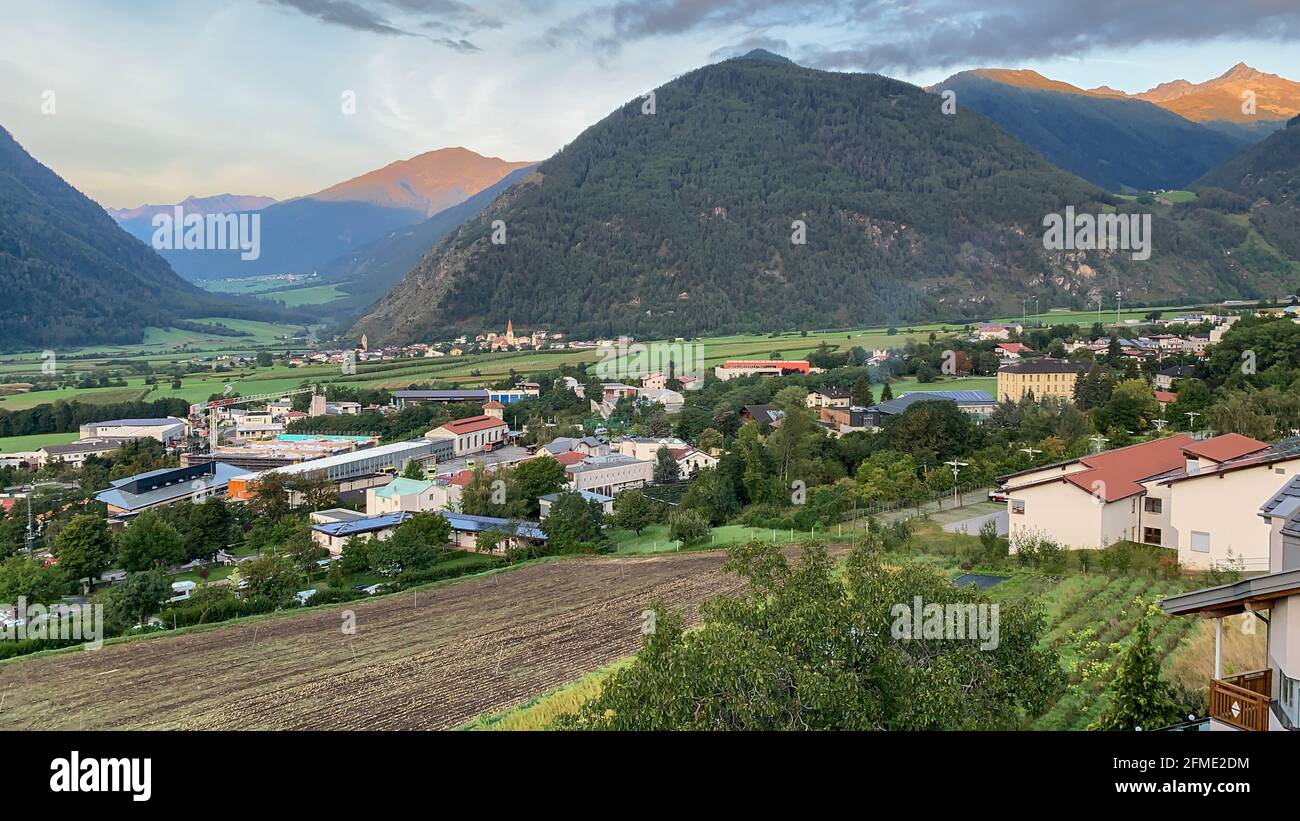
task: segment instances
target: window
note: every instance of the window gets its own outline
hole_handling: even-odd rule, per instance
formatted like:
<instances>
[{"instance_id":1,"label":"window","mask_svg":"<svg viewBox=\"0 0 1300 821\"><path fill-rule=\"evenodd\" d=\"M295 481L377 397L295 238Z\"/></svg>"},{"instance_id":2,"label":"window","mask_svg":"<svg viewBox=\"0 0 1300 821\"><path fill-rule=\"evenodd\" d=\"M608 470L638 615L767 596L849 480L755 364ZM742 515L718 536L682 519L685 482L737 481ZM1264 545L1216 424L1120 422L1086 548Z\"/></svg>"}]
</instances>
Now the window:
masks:
<instances>
[{"instance_id":1,"label":"window","mask_svg":"<svg viewBox=\"0 0 1300 821\"><path fill-rule=\"evenodd\" d=\"M1144 499L1144 511L1148 513L1158 514L1162 513L1162 499L1148 497Z\"/></svg>"},{"instance_id":2,"label":"window","mask_svg":"<svg viewBox=\"0 0 1300 821\"><path fill-rule=\"evenodd\" d=\"M1275 467L1274 472L1279 475L1285 475L1285 467Z\"/></svg>"},{"instance_id":3,"label":"window","mask_svg":"<svg viewBox=\"0 0 1300 821\"><path fill-rule=\"evenodd\" d=\"M1143 531L1143 542L1148 544L1157 545L1161 544L1162 533L1160 528L1145 527Z\"/></svg>"},{"instance_id":4,"label":"window","mask_svg":"<svg viewBox=\"0 0 1300 821\"><path fill-rule=\"evenodd\" d=\"M1193 551L1209 553L1210 549L1210 534L1205 532L1191 531L1191 548Z\"/></svg>"},{"instance_id":5,"label":"window","mask_svg":"<svg viewBox=\"0 0 1300 821\"><path fill-rule=\"evenodd\" d=\"M1025 512L1025 501L1023 500L1011 499L1011 512L1014 514L1018 514L1023 515Z\"/></svg>"}]
</instances>

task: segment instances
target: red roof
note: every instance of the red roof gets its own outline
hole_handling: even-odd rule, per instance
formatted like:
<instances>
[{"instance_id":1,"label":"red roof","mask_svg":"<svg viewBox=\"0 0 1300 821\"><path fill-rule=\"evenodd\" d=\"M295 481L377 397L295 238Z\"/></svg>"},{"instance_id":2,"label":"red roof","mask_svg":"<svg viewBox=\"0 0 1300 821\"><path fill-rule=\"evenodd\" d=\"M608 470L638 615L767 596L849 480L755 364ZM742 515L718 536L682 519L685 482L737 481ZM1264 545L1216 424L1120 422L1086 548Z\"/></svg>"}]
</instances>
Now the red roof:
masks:
<instances>
[{"instance_id":1,"label":"red roof","mask_svg":"<svg viewBox=\"0 0 1300 821\"><path fill-rule=\"evenodd\" d=\"M810 363L805 360L731 360L724 362L723 367L728 368L774 367L790 370L796 370L806 373L810 371Z\"/></svg>"},{"instance_id":2,"label":"red roof","mask_svg":"<svg viewBox=\"0 0 1300 821\"><path fill-rule=\"evenodd\" d=\"M1177 394L1167 391L1158 390L1154 392L1154 396L1157 402L1162 403L1173 403L1177 401Z\"/></svg>"},{"instance_id":3,"label":"red roof","mask_svg":"<svg viewBox=\"0 0 1300 821\"><path fill-rule=\"evenodd\" d=\"M1033 352L1033 349L1032 349L1020 342L1015 342L1013 343L999 343L996 347L1011 353L1016 353Z\"/></svg>"},{"instance_id":4,"label":"red roof","mask_svg":"<svg viewBox=\"0 0 1300 821\"><path fill-rule=\"evenodd\" d=\"M1266 443L1235 433L1231 433L1194 443L1184 448L1185 452L1191 455L1208 459L1217 462L1222 462L1262 450L1268 447Z\"/></svg>"},{"instance_id":5,"label":"red roof","mask_svg":"<svg viewBox=\"0 0 1300 821\"><path fill-rule=\"evenodd\" d=\"M505 406L500 402L496 400L490 400L482 406L485 410L490 409L503 409Z\"/></svg>"},{"instance_id":6,"label":"red roof","mask_svg":"<svg viewBox=\"0 0 1300 821\"><path fill-rule=\"evenodd\" d=\"M467 487L472 477L473 472L469 470L462 470L448 477L449 482L463 489Z\"/></svg>"},{"instance_id":7,"label":"red roof","mask_svg":"<svg viewBox=\"0 0 1300 821\"><path fill-rule=\"evenodd\" d=\"M1116 501L1144 491L1139 482L1184 466L1183 448L1193 443L1192 438L1184 433L1163 438L1084 457L1078 460L1089 468L1063 477L1069 482L1107 502Z\"/></svg>"},{"instance_id":8,"label":"red roof","mask_svg":"<svg viewBox=\"0 0 1300 821\"><path fill-rule=\"evenodd\" d=\"M553 457L561 464L566 466L580 463L587 459L587 455L571 450L565 451Z\"/></svg>"},{"instance_id":9,"label":"red roof","mask_svg":"<svg viewBox=\"0 0 1300 821\"><path fill-rule=\"evenodd\" d=\"M506 427L506 423L502 420L491 416L481 415L444 423L440 428L457 435L461 435L499 427Z\"/></svg>"}]
</instances>

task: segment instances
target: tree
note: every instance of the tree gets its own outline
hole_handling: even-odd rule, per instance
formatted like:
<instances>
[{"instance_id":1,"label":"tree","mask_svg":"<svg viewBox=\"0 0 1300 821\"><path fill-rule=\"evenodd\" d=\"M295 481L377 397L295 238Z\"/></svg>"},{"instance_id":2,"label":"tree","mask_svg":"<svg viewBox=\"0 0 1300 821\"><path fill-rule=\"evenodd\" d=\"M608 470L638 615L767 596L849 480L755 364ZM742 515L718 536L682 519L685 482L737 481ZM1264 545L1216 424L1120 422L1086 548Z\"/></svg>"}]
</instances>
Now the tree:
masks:
<instances>
[{"instance_id":1,"label":"tree","mask_svg":"<svg viewBox=\"0 0 1300 821\"><path fill-rule=\"evenodd\" d=\"M800 479L808 482L807 455L812 447L812 442L818 430L812 415L806 404L807 391L799 386L782 389L774 399L774 404L784 411L780 424L768 437L765 444L775 463L776 474L783 489L788 487L793 480Z\"/></svg>"},{"instance_id":2,"label":"tree","mask_svg":"<svg viewBox=\"0 0 1300 821\"><path fill-rule=\"evenodd\" d=\"M882 388L880 399L882 403L894 399L892 389L889 383L886 381Z\"/></svg>"},{"instance_id":3,"label":"tree","mask_svg":"<svg viewBox=\"0 0 1300 821\"><path fill-rule=\"evenodd\" d=\"M0 562L0 602L14 604L22 597L29 603L41 603L48 604L58 602L67 591L68 581L58 566L45 567L40 561L22 556L14 555Z\"/></svg>"},{"instance_id":4,"label":"tree","mask_svg":"<svg viewBox=\"0 0 1300 821\"><path fill-rule=\"evenodd\" d=\"M292 510L289 500L289 481L284 474L275 472L264 472L257 479L249 506L254 518L266 520L276 524Z\"/></svg>"},{"instance_id":5,"label":"tree","mask_svg":"<svg viewBox=\"0 0 1300 821\"><path fill-rule=\"evenodd\" d=\"M100 573L108 568L113 559L113 539L102 517L89 514L82 514L72 518L56 537L55 552L61 567L70 580L88 579L91 586Z\"/></svg>"},{"instance_id":6,"label":"tree","mask_svg":"<svg viewBox=\"0 0 1300 821\"><path fill-rule=\"evenodd\" d=\"M850 391L852 405L856 407L868 407L874 404L874 399L869 378L864 375L858 377L854 382Z\"/></svg>"},{"instance_id":7,"label":"tree","mask_svg":"<svg viewBox=\"0 0 1300 821\"><path fill-rule=\"evenodd\" d=\"M336 484L327 476L322 473L316 473L297 476L285 483L286 488L293 493L301 497L301 503L309 512L331 508L338 504L338 493Z\"/></svg>"},{"instance_id":8,"label":"tree","mask_svg":"<svg viewBox=\"0 0 1300 821\"><path fill-rule=\"evenodd\" d=\"M547 516L541 525L547 535L550 546L554 551L567 552L595 549L604 543L605 537L602 530L603 520L602 508L597 501L584 499L580 494L573 491L561 493L551 505Z\"/></svg>"},{"instance_id":9,"label":"tree","mask_svg":"<svg viewBox=\"0 0 1300 821\"><path fill-rule=\"evenodd\" d=\"M540 510L538 499L542 496L557 492L566 485L567 477L564 465L549 455L545 455L521 462L510 471L508 482L512 507L506 515L532 518L537 516Z\"/></svg>"},{"instance_id":10,"label":"tree","mask_svg":"<svg viewBox=\"0 0 1300 821\"><path fill-rule=\"evenodd\" d=\"M108 590L108 618L116 625L132 626L145 624L174 593L166 575L160 570L155 569L131 574Z\"/></svg>"},{"instance_id":11,"label":"tree","mask_svg":"<svg viewBox=\"0 0 1300 821\"><path fill-rule=\"evenodd\" d=\"M679 466L675 457L667 446L660 446L656 453L656 459L653 474L653 481L657 484L676 482L680 477Z\"/></svg>"},{"instance_id":12,"label":"tree","mask_svg":"<svg viewBox=\"0 0 1300 821\"><path fill-rule=\"evenodd\" d=\"M118 535L119 562L126 571L141 572L184 562L186 557L186 549L180 533L157 512L150 510L142 513Z\"/></svg>"},{"instance_id":13,"label":"tree","mask_svg":"<svg viewBox=\"0 0 1300 821\"><path fill-rule=\"evenodd\" d=\"M492 527L479 532L476 537L475 548L477 552L495 553L503 543L508 542L509 536L502 528Z\"/></svg>"},{"instance_id":14,"label":"tree","mask_svg":"<svg viewBox=\"0 0 1300 821\"><path fill-rule=\"evenodd\" d=\"M1277 425L1276 417L1268 413L1258 400L1256 395L1246 391L1231 391L1210 406L1206 412L1209 423L1219 434L1235 433L1265 441L1272 439L1276 435Z\"/></svg>"},{"instance_id":15,"label":"tree","mask_svg":"<svg viewBox=\"0 0 1300 821\"><path fill-rule=\"evenodd\" d=\"M697 444L699 449L707 453L714 454L722 448L725 442L723 434L715 428L709 427L703 430L699 435Z\"/></svg>"},{"instance_id":16,"label":"tree","mask_svg":"<svg viewBox=\"0 0 1300 821\"><path fill-rule=\"evenodd\" d=\"M386 539L373 541L369 549L371 568L377 572L386 575L396 575L408 571L427 569L448 555L444 547L451 538L452 530L450 521L437 512L420 512L402 524Z\"/></svg>"},{"instance_id":17,"label":"tree","mask_svg":"<svg viewBox=\"0 0 1300 821\"><path fill-rule=\"evenodd\" d=\"M696 510L712 525L721 525L737 513L740 507L730 478L717 468L705 468L697 474L681 503L682 508Z\"/></svg>"},{"instance_id":18,"label":"tree","mask_svg":"<svg viewBox=\"0 0 1300 821\"><path fill-rule=\"evenodd\" d=\"M1116 428L1139 433L1149 427L1150 420L1156 417L1159 409L1153 393L1148 384L1143 379L1131 379L1122 381L1115 385L1109 398L1103 406L1094 412L1094 423L1099 431L1105 431Z\"/></svg>"},{"instance_id":19,"label":"tree","mask_svg":"<svg viewBox=\"0 0 1300 821\"><path fill-rule=\"evenodd\" d=\"M657 521L659 514L658 505L652 501L640 490L633 489L625 491L615 498L613 514L609 521L612 526L633 531L639 536L644 529Z\"/></svg>"},{"instance_id":20,"label":"tree","mask_svg":"<svg viewBox=\"0 0 1300 821\"><path fill-rule=\"evenodd\" d=\"M246 593L250 596L263 596L277 603L287 602L297 591L299 578L299 574L289 557L281 554L268 554L241 564L240 575L247 582Z\"/></svg>"},{"instance_id":21,"label":"tree","mask_svg":"<svg viewBox=\"0 0 1300 821\"><path fill-rule=\"evenodd\" d=\"M259 351L256 356L256 362L259 367L271 367L273 364L272 354L267 351Z\"/></svg>"},{"instance_id":22,"label":"tree","mask_svg":"<svg viewBox=\"0 0 1300 821\"><path fill-rule=\"evenodd\" d=\"M1110 689L1110 698L1104 711L1088 728L1095 730L1130 731L1140 727L1145 730L1157 729L1182 719L1183 712L1174 697L1171 687L1160 678L1161 658L1152 639L1152 623L1160 610L1156 604L1148 605L1139 597L1133 604L1140 614L1129 641L1120 654Z\"/></svg>"},{"instance_id":23,"label":"tree","mask_svg":"<svg viewBox=\"0 0 1300 821\"><path fill-rule=\"evenodd\" d=\"M708 539L711 531L708 520L698 511L690 509L680 509L669 514L669 523L670 537L680 542L682 546L690 546L701 543Z\"/></svg>"},{"instance_id":24,"label":"tree","mask_svg":"<svg viewBox=\"0 0 1300 821\"><path fill-rule=\"evenodd\" d=\"M414 459L409 459L405 464L402 473L402 478L414 480L421 480L425 478L425 469L419 461Z\"/></svg>"},{"instance_id":25,"label":"tree","mask_svg":"<svg viewBox=\"0 0 1300 821\"><path fill-rule=\"evenodd\" d=\"M707 602L700 628L685 632L681 617L654 605L654 621L639 655L606 679L599 695L556 723L567 729L664 730L773 730L806 729L904 730L1013 729L1042 712L1062 688L1065 680L1054 652L1042 643L1047 620L1035 604L1001 603L995 647L986 639L945 640L911 635L911 614L900 615L918 596L926 603L967 607L990 606L982 592L954 587L945 576L918 564L890 570L868 547L856 546L838 577L835 563L821 546L805 545L797 563L787 561L779 545L753 542L731 547L726 569L747 580L746 591Z\"/></svg>"}]
</instances>

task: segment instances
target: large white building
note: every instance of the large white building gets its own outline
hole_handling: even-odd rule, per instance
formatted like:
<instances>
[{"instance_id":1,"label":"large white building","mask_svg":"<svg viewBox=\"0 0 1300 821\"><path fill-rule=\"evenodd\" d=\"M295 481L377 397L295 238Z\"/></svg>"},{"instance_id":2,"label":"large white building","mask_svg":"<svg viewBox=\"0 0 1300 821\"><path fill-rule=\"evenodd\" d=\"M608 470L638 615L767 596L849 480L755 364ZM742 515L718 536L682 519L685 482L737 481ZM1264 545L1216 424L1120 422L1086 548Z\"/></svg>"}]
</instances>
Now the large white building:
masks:
<instances>
[{"instance_id":1,"label":"large white building","mask_svg":"<svg viewBox=\"0 0 1300 821\"><path fill-rule=\"evenodd\" d=\"M186 420L174 417L164 418L138 418L118 419L87 423L80 426L80 439L108 439L131 440L152 438L169 445L184 441L188 432L188 424Z\"/></svg>"},{"instance_id":2,"label":"large white building","mask_svg":"<svg viewBox=\"0 0 1300 821\"><path fill-rule=\"evenodd\" d=\"M576 491L591 491L600 495L612 497L625 490L643 487L653 480L654 463L623 455L607 455L587 458L580 462L565 466L570 488Z\"/></svg>"},{"instance_id":3,"label":"large white building","mask_svg":"<svg viewBox=\"0 0 1300 821\"><path fill-rule=\"evenodd\" d=\"M1201 569L1230 565L1247 571L1267 568L1267 531L1255 514L1257 501L1271 493L1284 478L1300 471L1300 439L1289 439L1272 445L1233 433L1197 441L1185 433L1000 477L1008 499L1009 538L1013 547L1040 536L1072 549L1096 549L1124 540L1175 548L1182 566Z\"/></svg>"}]
</instances>

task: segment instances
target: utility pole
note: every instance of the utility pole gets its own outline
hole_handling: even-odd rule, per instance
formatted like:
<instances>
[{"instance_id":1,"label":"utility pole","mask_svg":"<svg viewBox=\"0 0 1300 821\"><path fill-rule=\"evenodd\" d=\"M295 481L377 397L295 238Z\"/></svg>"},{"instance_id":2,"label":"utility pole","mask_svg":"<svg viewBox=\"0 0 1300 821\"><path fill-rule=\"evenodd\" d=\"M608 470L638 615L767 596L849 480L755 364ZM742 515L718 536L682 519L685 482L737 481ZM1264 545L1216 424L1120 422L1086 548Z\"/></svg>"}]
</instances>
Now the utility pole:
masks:
<instances>
[{"instance_id":1,"label":"utility pole","mask_svg":"<svg viewBox=\"0 0 1300 821\"><path fill-rule=\"evenodd\" d=\"M1201 412L1189 411L1184 414L1189 420L1189 430L1195 431L1195 418L1203 414Z\"/></svg>"},{"instance_id":2,"label":"utility pole","mask_svg":"<svg viewBox=\"0 0 1300 821\"><path fill-rule=\"evenodd\" d=\"M957 483L958 475L961 468L969 465L969 463L954 460L952 461L945 461L944 464L951 467L954 483L954 499L957 507L960 507L960 498L959 487Z\"/></svg>"},{"instance_id":3,"label":"utility pole","mask_svg":"<svg viewBox=\"0 0 1300 821\"><path fill-rule=\"evenodd\" d=\"M25 545L27 554L31 555L33 551L34 539L32 512L31 504L32 502L32 495L35 489L34 483L29 485L26 497L26 532Z\"/></svg>"},{"instance_id":4,"label":"utility pole","mask_svg":"<svg viewBox=\"0 0 1300 821\"><path fill-rule=\"evenodd\" d=\"M1121 321L1120 315L1121 313L1122 296L1122 292L1117 290L1116 292L1117 302L1117 309L1116 324L1118 327Z\"/></svg>"},{"instance_id":5,"label":"utility pole","mask_svg":"<svg viewBox=\"0 0 1300 821\"><path fill-rule=\"evenodd\" d=\"M1043 452L1042 450L1031 447L1019 448L1019 452L1026 453L1029 457L1031 462L1033 461L1035 456Z\"/></svg>"},{"instance_id":6,"label":"utility pole","mask_svg":"<svg viewBox=\"0 0 1300 821\"><path fill-rule=\"evenodd\" d=\"M1094 453L1100 452L1103 446L1110 441L1108 438L1098 434L1089 438L1094 444L1095 448Z\"/></svg>"}]
</instances>

